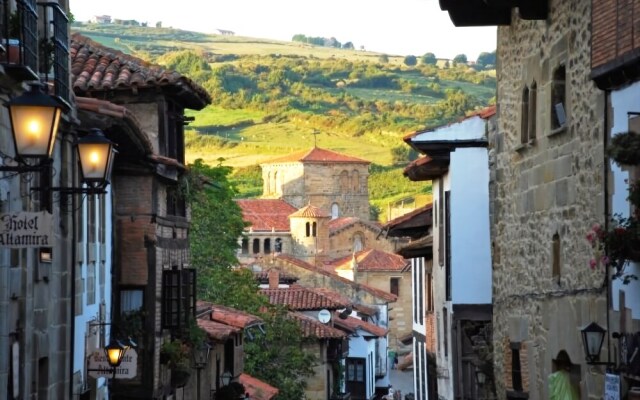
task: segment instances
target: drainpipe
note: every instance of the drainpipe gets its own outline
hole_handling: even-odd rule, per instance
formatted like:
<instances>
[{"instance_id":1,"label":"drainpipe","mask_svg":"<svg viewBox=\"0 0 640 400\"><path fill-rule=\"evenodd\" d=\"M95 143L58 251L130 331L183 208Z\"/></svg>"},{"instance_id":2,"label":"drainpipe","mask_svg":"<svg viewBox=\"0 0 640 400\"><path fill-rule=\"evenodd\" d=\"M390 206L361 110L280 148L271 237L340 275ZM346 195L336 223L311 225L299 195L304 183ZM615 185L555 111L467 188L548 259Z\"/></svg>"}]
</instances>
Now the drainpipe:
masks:
<instances>
[{"instance_id":1,"label":"drainpipe","mask_svg":"<svg viewBox=\"0 0 640 400\"><path fill-rule=\"evenodd\" d=\"M608 231L610 223L609 222L610 207L609 200L609 166L610 162L605 153L604 157L603 168L604 178L603 176L604 192L604 207L605 213L604 230ZM606 302L607 348L607 362L611 362L610 328L611 291L610 290L611 280L609 276L609 271L607 270L605 274L605 288ZM609 140L609 121L608 106L610 99L609 91L605 91L604 94L605 98L604 105L604 127L603 150L606 150Z\"/></svg>"},{"instance_id":2,"label":"drainpipe","mask_svg":"<svg viewBox=\"0 0 640 400\"><path fill-rule=\"evenodd\" d=\"M74 374L75 342L75 301L76 289L75 285L76 281L76 250L77 233L76 222L76 195L71 195L71 264L71 282L70 286L71 290L70 307L70 364L69 369L70 373L69 378L70 380L69 385L70 393L69 391L70 398L74 399L74 382L73 378ZM72 167L78 164L72 147L71 152L71 161L73 182L76 182L77 168ZM82 377L86 380L86 376Z\"/></svg>"}]
</instances>

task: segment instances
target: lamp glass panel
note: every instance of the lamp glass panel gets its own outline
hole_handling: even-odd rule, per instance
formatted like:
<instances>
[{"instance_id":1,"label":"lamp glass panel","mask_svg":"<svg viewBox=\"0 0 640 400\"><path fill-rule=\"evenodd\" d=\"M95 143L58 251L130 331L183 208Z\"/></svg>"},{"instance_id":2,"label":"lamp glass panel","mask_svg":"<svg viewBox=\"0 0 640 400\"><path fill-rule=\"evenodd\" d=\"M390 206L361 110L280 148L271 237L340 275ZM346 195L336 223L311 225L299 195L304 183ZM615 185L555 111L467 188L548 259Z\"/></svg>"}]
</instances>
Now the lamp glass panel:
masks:
<instances>
[{"instance_id":1,"label":"lamp glass panel","mask_svg":"<svg viewBox=\"0 0 640 400\"><path fill-rule=\"evenodd\" d=\"M604 334L601 332L586 332L586 344L588 355L592 357L597 356L599 353L600 349L603 339Z\"/></svg>"},{"instance_id":2,"label":"lamp glass panel","mask_svg":"<svg viewBox=\"0 0 640 400\"><path fill-rule=\"evenodd\" d=\"M78 145L78 152L81 165L82 174L85 180L91 181L102 180L106 179L105 173L108 166L110 153L111 153L111 143L82 143Z\"/></svg>"},{"instance_id":3,"label":"lamp glass panel","mask_svg":"<svg viewBox=\"0 0 640 400\"><path fill-rule=\"evenodd\" d=\"M61 109L52 107L19 105L14 105L10 106L12 128L15 136L15 143L18 156L35 157L51 157L53 147L61 113Z\"/></svg>"},{"instance_id":4,"label":"lamp glass panel","mask_svg":"<svg viewBox=\"0 0 640 400\"><path fill-rule=\"evenodd\" d=\"M121 358L125 350L124 348L111 347L106 350L108 359L108 363L112 366L118 366L120 363Z\"/></svg>"}]
</instances>

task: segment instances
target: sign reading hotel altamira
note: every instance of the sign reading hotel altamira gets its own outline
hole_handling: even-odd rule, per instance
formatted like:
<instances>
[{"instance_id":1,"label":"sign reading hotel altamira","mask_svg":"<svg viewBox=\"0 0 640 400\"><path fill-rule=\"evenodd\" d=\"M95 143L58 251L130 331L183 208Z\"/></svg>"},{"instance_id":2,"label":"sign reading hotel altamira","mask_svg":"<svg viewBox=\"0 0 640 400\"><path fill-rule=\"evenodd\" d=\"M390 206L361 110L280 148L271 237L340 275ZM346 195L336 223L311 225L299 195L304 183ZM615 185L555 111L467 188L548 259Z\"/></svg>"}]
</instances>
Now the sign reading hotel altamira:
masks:
<instances>
[{"instance_id":1,"label":"sign reading hotel altamira","mask_svg":"<svg viewBox=\"0 0 640 400\"><path fill-rule=\"evenodd\" d=\"M53 242L52 213L44 212L16 212L0 214L0 247L11 248L46 247L50 247Z\"/></svg>"}]
</instances>

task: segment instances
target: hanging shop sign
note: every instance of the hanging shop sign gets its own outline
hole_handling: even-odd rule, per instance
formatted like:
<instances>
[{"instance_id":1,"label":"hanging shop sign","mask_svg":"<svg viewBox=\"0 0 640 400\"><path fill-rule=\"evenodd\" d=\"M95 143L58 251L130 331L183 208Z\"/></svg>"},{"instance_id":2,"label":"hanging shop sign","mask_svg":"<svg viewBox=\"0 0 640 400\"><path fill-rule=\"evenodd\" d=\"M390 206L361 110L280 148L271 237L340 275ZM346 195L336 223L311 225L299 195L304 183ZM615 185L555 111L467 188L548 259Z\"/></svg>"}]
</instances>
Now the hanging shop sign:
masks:
<instances>
[{"instance_id":1,"label":"hanging shop sign","mask_svg":"<svg viewBox=\"0 0 640 400\"><path fill-rule=\"evenodd\" d=\"M52 217L52 213L44 212L13 212L0 214L0 247L7 248L51 247L53 242Z\"/></svg>"}]
</instances>

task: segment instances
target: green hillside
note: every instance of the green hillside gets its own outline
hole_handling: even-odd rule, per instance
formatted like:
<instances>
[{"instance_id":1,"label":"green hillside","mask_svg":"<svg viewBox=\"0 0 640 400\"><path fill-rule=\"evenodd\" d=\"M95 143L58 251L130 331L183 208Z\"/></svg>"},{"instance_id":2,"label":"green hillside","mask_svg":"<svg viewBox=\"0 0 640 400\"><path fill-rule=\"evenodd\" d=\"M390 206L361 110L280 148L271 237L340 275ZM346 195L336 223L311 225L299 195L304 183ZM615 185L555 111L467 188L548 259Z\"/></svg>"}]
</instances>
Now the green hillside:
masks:
<instances>
[{"instance_id":1,"label":"green hillside","mask_svg":"<svg viewBox=\"0 0 640 400\"><path fill-rule=\"evenodd\" d=\"M296 42L286 42L232 36L210 35L167 28L137 27L116 25L74 24L73 29L103 44L165 66L188 76L208 90L214 103L203 110L188 112L196 119L186 128L187 160L202 159L210 165L221 163L235 167L234 179L243 197L259 196L262 187L258 164L271 158L315 145L369 160L373 163L370 180L370 196L374 212L384 216L390 203L414 198L424 202L431 186L423 182L413 183L402 177L402 168L416 156L401 139L410 132L444 124L460 118L473 109L489 104L495 97L495 71L478 70L463 64L442 69L419 61L414 65L404 57Z\"/></svg>"}]
</instances>

